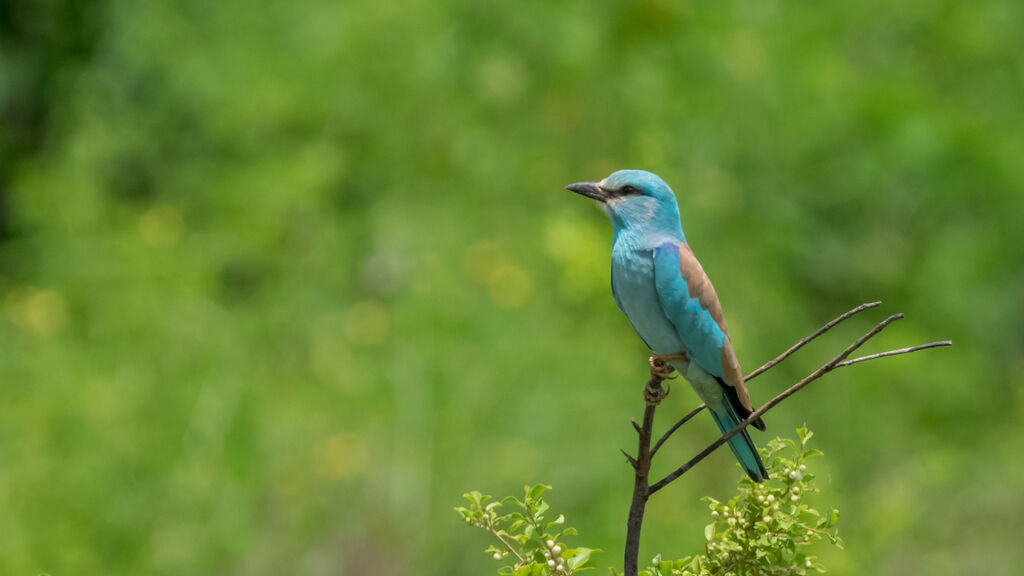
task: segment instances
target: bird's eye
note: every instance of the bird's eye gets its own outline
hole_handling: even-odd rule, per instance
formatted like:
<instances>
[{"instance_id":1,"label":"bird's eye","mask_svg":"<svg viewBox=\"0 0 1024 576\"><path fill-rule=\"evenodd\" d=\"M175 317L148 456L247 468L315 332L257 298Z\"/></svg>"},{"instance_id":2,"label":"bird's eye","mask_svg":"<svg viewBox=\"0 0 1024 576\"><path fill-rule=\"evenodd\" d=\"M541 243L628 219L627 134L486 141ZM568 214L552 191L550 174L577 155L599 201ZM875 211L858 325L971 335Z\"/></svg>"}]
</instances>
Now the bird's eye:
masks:
<instances>
[{"instance_id":1,"label":"bird's eye","mask_svg":"<svg viewBox=\"0 0 1024 576\"><path fill-rule=\"evenodd\" d=\"M626 185L621 188L621 193L624 195L637 195L641 192L635 187L631 185Z\"/></svg>"}]
</instances>

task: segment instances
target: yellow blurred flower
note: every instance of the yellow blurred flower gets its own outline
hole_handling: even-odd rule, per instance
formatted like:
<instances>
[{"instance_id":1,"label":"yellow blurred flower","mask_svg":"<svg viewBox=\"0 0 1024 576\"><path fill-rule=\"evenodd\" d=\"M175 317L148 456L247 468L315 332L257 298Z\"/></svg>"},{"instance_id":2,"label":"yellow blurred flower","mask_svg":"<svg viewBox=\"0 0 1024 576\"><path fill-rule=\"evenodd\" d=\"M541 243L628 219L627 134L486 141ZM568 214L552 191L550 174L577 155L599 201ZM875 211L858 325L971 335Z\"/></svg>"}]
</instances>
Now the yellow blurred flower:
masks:
<instances>
[{"instance_id":1,"label":"yellow blurred flower","mask_svg":"<svg viewBox=\"0 0 1024 576\"><path fill-rule=\"evenodd\" d=\"M365 470L368 460L369 452L364 438L354 433L346 432L326 437L316 444L314 448L312 464L315 472L325 479L340 480L360 475Z\"/></svg>"},{"instance_id":2,"label":"yellow blurred flower","mask_svg":"<svg viewBox=\"0 0 1024 576\"><path fill-rule=\"evenodd\" d=\"M156 247L168 247L173 246L179 242L183 228L183 221L180 213L173 207L166 205L158 205L150 208L140 216L139 227L139 233L144 243Z\"/></svg>"},{"instance_id":3,"label":"yellow blurred flower","mask_svg":"<svg viewBox=\"0 0 1024 576\"><path fill-rule=\"evenodd\" d=\"M8 292L4 300L4 308L14 325L40 335L52 335L61 329L67 322L67 305L64 297L54 290L39 290L32 288L18 288Z\"/></svg>"},{"instance_id":4,"label":"yellow blurred flower","mask_svg":"<svg viewBox=\"0 0 1024 576\"><path fill-rule=\"evenodd\" d=\"M463 262L465 274L474 281L487 287L492 301L501 308L519 308L527 302L532 293L533 281L528 272L511 261L498 245L490 241L481 241L466 249Z\"/></svg>"},{"instance_id":5,"label":"yellow blurred flower","mask_svg":"<svg viewBox=\"0 0 1024 576\"><path fill-rule=\"evenodd\" d=\"M390 316L388 310L380 303L370 300L365 300L357 303L349 309L345 319L344 328L345 334L349 341L354 343L374 346L383 343L387 338L390 332Z\"/></svg>"},{"instance_id":6,"label":"yellow blurred flower","mask_svg":"<svg viewBox=\"0 0 1024 576\"><path fill-rule=\"evenodd\" d=\"M596 228L574 218L552 218L545 225L545 247L550 257L561 266L562 272L559 287L565 297L573 299L583 299L599 291L607 291L610 266L609 254L610 246L610 234L598 232Z\"/></svg>"}]
</instances>

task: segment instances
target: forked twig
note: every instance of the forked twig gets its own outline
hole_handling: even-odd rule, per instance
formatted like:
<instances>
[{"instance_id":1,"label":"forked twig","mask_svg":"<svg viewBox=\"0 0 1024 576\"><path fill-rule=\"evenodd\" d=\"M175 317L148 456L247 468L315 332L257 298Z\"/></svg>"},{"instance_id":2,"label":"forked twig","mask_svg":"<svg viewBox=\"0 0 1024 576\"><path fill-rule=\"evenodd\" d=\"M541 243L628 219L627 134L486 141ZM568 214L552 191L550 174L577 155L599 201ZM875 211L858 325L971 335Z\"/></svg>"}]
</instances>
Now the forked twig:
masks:
<instances>
[{"instance_id":1,"label":"forked twig","mask_svg":"<svg viewBox=\"0 0 1024 576\"><path fill-rule=\"evenodd\" d=\"M862 304L840 315L824 325L813 333L805 337L778 356L767 362L744 377L744 382L748 382L786 359L807 344L825 333L840 323L865 310L876 307L881 305L881 300ZM652 450L652 456L671 435L694 416L707 407L703 403L681 419L662 435ZM894 355L887 352L886 355Z\"/></svg>"},{"instance_id":2,"label":"forked twig","mask_svg":"<svg viewBox=\"0 0 1024 576\"><path fill-rule=\"evenodd\" d=\"M634 493L627 523L627 533L624 563L625 576L636 576L638 572L639 539L646 503L650 496L684 474L768 411L811 383L835 369L874 359L909 353L930 348L952 345L951 341L940 341L868 355L847 360L851 354L893 322L904 317L901 313L886 318L832 359L809 375L773 398L684 464L653 485L648 484L651 460L656 452L671 435L705 408L704 404L691 411L674 425L651 447L652 428L657 401L652 403L649 392L645 392L646 405L642 425L632 422L639 435L637 458L626 455L635 471ZM854 308L831 321L815 332L799 341L780 355L749 374L745 379L749 381L773 367L798 350L839 323L866 309L878 306L881 302L869 302ZM652 378L644 390L661 390L661 379L652 373Z\"/></svg>"},{"instance_id":3,"label":"forked twig","mask_svg":"<svg viewBox=\"0 0 1024 576\"><path fill-rule=\"evenodd\" d=\"M768 411L809 384L834 369L853 352L893 322L903 318L903 314L899 313L888 317L862 336L838 355L808 376L773 398L752 413L748 417L681 466L661 480L649 487L648 496L656 492L676 479L713 452L730 439L741 432L751 423Z\"/></svg>"}]
</instances>

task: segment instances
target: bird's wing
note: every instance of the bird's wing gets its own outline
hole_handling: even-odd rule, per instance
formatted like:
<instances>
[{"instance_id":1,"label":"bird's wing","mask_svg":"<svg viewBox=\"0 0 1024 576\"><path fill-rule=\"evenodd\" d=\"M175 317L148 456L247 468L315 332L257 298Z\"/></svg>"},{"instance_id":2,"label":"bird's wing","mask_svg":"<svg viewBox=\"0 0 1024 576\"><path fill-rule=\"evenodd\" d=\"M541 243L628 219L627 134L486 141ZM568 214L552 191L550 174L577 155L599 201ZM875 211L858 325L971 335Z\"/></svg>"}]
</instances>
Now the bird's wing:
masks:
<instances>
[{"instance_id":1,"label":"bird's wing","mask_svg":"<svg viewBox=\"0 0 1024 576\"><path fill-rule=\"evenodd\" d=\"M726 390L750 414L752 407L739 364L730 340L719 300L711 283L688 244L672 241L663 243L654 250L655 276L657 293L663 311L676 328L677 333L685 345L692 361L696 361L704 370L718 378Z\"/></svg>"}]
</instances>

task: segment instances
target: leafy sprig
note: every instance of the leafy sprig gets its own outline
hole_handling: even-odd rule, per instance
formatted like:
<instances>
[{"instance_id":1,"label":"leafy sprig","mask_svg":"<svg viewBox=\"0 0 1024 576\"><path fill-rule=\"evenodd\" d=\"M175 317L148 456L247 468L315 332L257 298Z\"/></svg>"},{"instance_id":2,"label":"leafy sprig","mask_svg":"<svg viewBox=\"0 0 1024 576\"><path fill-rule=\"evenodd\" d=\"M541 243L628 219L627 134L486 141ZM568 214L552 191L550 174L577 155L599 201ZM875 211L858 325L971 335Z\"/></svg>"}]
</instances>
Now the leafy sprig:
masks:
<instances>
[{"instance_id":1,"label":"leafy sprig","mask_svg":"<svg viewBox=\"0 0 1024 576\"><path fill-rule=\"evenodd\" d=\"M819 491L814 482L815 476L807 466L808 459L821 455L821 451L807 447L813 432L803 427L796 430L799 441L777 438L769 442L761 454L771 479L759 485L744 477L739 483L736 496L724 502L707 497L711 521L704 528L705 548L702 554L671 560L656 556L648 567L640 571L640 576L806 576L810 571L825 572L825 568L811 551L822 539L842 548L835 526L840 513L832 508L823 514L807 503L807 496ZM577 535L576 529L565 525L565 516L560 514L552 521L544 521L550 507L543 497L550 485L524 486L523 498L508 497L499 501L475 491L464 494L469 506L454 508L467 523L488 531L498 541L485 550L496 560L505 562L497 572L504 576L567 576L595 567L591 555L599 550L583 547L569 548L563 538ZM513 510L503 514L505 506ZM622 574L611 568L612 575Z\"/></svg>"},{"instance_id":2,"label":"leafy sprig","mask_svg":"<svg viewBox=\"0 0 1024 576\"><path fill-rule=\"evenodd\" d=\"M468 507L455 507L456 511L463 517L467 524L481 528L492 534L502 546L491 545L485 551L496 560L503 561L513 560L512 565L504 565L498 570L499 574L509 576L566 576L595 567L590 555L600 550L583 547L569 548L562 538L577 534L576 529L565 525L565 517L561 513L553 521L545 522L544 514L549 510L549 506L542 496L551 486L540 484L524 487L524 496L522 500L510 496L500 501L495 501L476 490L463 495L469 502ZM506 505L515 506L514 511L502 515L502 508Z\"/></svg>"}]
</instances>

